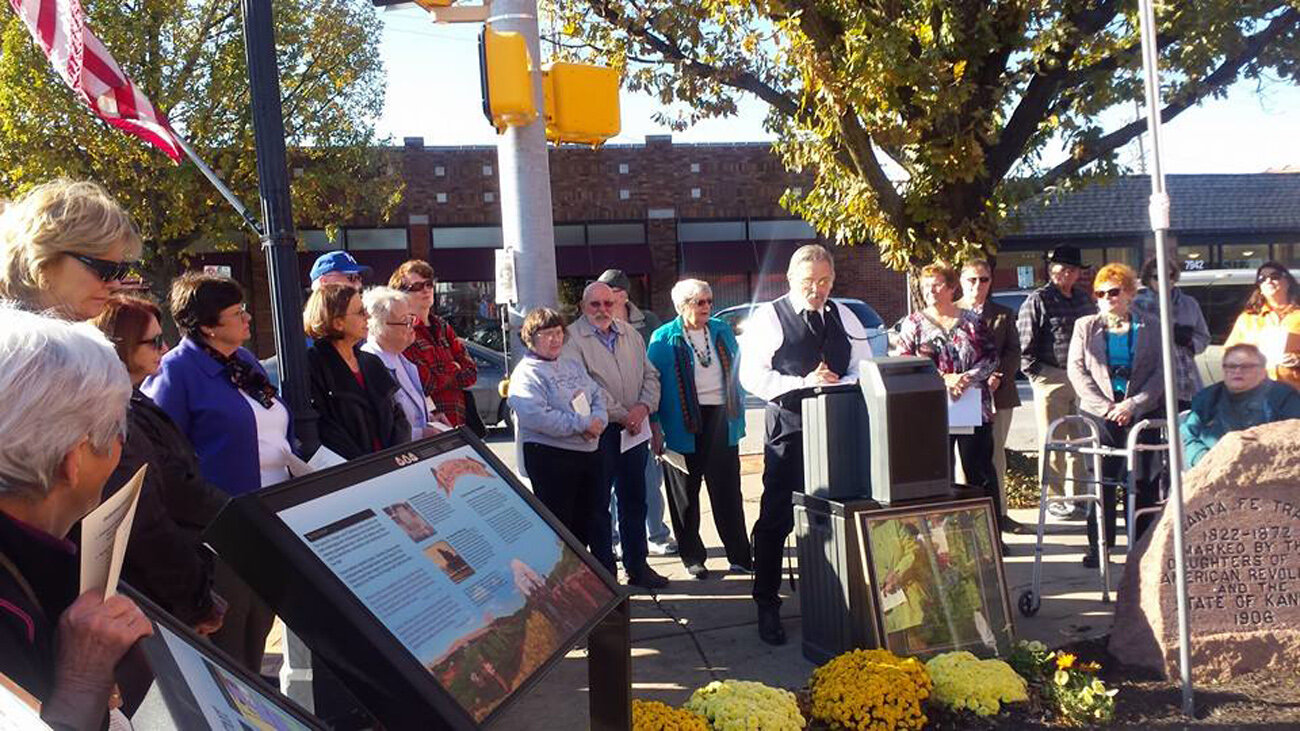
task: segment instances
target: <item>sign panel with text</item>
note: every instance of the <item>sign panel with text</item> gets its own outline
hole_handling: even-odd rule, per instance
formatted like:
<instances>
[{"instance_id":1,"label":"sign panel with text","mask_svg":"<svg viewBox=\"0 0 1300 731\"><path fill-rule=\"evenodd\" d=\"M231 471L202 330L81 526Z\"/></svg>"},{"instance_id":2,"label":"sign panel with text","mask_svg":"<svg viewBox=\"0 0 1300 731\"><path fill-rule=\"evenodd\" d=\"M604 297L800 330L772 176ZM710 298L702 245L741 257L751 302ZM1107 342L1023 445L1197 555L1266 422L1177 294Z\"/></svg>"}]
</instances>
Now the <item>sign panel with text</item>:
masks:
<instances>
[{"instance_id":1,"label":"sign panel with text","mask_svg":"<svg viewBox=\"0 0 1300 731\"><path fill-rule=\"evenodd\" d=\"M475 439L459 430L312 474L242 500L219 518L211 536L216 547L252 584L278 611L385 725L396 727L434 711L456 729L484 725L585 635L622 597L614 581L493 455ZM266 550L248 551L248 528L268 539ZM279 581L265 570L268 563L283 563ZM384 678L400 679L401 687L389 686Z\"/></svg>"}]
</instances>

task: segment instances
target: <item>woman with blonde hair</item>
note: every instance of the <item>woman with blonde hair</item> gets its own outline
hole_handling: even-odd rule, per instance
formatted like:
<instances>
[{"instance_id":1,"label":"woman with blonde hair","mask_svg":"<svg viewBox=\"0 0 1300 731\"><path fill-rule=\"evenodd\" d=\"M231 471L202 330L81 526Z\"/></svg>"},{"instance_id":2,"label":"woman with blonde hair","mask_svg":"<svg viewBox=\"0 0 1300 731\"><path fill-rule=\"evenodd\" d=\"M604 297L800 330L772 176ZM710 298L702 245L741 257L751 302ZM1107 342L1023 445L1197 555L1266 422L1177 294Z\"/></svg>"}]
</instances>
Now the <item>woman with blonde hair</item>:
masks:
<instances>
[{"instance_id":1,"label":"woman with blonde hair","mask_svg":"<svg viewBox=\"0 0 1300 731\"><path fill-rule=\"evenodd\" d=\"M97 183L60 179L36 187L0 210L0 298L16 301L26 309L46 311L69 320L85 320L98 316L130 271L131 261L139 258L142 247L140 237L125 211Z\"/></svg>"},{"instance_id":2,"label":"woman with blonde hair","mask_svg":"<svg viewBox=\"0 0 1300 731\"><path fill-rule=\"evenodd\" d=\"M1137 290L1137 276L1129 266L1111 262L1097 271L1093 286L1099 314L1078 318L1070 344L1067 370L1070 382L1079 397L1082 414L1097 426L1103 447L1125 447L1131 426L1145 418L1158 416L1164 391L1159 331L1156 321L1132 306ZM1107 546L1113 546L1116 522L1116 486L1124 477L1125 460L1121 457L1103 458L1102 492ZM1140 472L1136 483L1138 507L1154 505L1158 488L1153 452L1144 452L1138 468ZM1099 566L1099 533L1096 505L1090 505L1088 517L1089 550L1082 563L1089 568ZM1151 518L1144 518L1138 525L1135 535L1140 535Z\"/></svg>"},{"instance_id":3,"label":"woman with blonde hair","mask_svg":"<svg viewBox=\"0 0 1300 731\"><path fill-rule=\"evenodd\" d=\"M1258 267L1255 287L1224 345L1230 346L1242 343L1254 345L1265 355L1268 377L1300 389L1300 285L1286 267L1276 261L1269 261Z\"/></svg>"}]
</instances>

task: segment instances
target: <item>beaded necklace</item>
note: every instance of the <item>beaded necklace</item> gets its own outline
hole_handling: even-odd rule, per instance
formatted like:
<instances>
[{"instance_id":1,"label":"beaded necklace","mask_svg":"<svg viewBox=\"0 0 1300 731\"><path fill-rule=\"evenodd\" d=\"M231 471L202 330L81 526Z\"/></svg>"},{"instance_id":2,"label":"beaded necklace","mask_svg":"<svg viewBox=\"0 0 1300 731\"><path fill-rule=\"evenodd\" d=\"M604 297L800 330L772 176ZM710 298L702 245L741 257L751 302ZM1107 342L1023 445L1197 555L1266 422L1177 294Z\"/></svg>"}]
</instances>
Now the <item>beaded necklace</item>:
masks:
<instances>
[{"instance_id":1,"label":"beaded necklace","mask_svg":"<svg viewBox=\"0 0 1300 731\"><path fill-rule=\"evenodd\" d=\"M690 329L686 329L687 340L701 367L706 368L710 367L713 361L711 345L707 327L702 329L704 334L704 352L700 351Z\"/></svg>"}]
</instances>

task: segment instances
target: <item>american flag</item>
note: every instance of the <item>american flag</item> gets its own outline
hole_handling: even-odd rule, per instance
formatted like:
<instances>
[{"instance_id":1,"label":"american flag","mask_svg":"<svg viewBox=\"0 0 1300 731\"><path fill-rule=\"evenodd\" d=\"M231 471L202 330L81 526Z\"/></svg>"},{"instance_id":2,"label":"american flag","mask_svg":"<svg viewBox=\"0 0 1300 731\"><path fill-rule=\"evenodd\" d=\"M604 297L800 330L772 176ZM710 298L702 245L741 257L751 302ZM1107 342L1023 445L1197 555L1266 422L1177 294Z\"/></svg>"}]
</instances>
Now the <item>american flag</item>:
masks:
<instances>
[{"instance_id":1,"label":"american flag","mask_svg":"<svg viewBox=\"0 0 1300 731\"><path fill-rule=\"evenodd\" d=\"M107 123L156 146L178 164L184 153L166 119L123 73L112 56L86 24L79 0L10 0L11 6L27 27L58 73L82 102Z\"/></svg>"}]
</instances>

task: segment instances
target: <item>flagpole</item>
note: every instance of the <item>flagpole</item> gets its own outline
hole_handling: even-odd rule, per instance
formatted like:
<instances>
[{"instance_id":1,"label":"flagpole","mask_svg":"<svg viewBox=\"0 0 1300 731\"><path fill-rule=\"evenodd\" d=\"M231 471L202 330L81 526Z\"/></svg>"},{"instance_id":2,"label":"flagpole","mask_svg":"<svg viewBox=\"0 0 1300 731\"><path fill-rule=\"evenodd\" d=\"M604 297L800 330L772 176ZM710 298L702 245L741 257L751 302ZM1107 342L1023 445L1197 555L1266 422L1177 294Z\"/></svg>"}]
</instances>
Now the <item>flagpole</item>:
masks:
<instances>
[{"instance_id":1,"label":"flagpole","mask_svg":"<svg viewBox=\"0 0 1300 731\"><path fill-rule=\"evenodd\" d=\"M172 136L187 156L203 174L232 206L240 216L244 222L259 238L264 234L261 227L238 198L224 183L210 167L201 159L184 138L172 131Z\"/></svg>"},{"instance_id":2,"label":"flagpole","mask_svg":"<svg viewBox=\"0 0 1300 731\"><path fill-rule=\"evenodd\" d=\"M1164 364L1163 376L1169 458L1170 491L1165 508L1171 511L1179 646L1179 659L1182 690L1182 713L1192 718L1194 707L1191 675L1190 638L1184 545L1182 478L1183 451L1180 437L1174 353L1173 326L1166 232L1170 225L1170 200L1166 190L1162 162L1157 30L1152 0L1139 0L1139 19L1150 147L1152 193L1150 197L1149 216L1155 237L1162 355Z\"/></svg>"}]
</instances>

